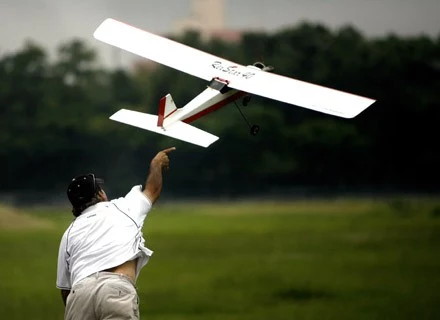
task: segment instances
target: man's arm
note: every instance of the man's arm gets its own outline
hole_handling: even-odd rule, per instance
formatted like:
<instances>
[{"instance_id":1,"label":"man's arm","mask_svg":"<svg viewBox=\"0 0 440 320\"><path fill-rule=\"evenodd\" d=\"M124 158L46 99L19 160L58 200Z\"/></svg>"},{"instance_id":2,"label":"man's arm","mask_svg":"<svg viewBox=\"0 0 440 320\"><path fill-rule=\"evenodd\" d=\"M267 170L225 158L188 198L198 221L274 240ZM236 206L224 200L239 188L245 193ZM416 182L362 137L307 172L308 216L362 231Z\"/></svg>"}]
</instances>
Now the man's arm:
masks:
<instances>
[{"instance_id":1,"label":"man's arm","mask_svg":"<svg viewBox=\"0 0 440 320\"><path fill-rule=\"evenodd\" d=\"M67 298L70 293L70 290L67 290L61 289L61 295L64 305L66 305Z\"/></svg>"},{"instance_id":2,"label":"man's arm","mask_svg":"<svg viewBox=\"0 0 440 320\"><path fill-rule=\"evenodd\" d=\"M70 280L71 276L68 268L67 245L67 236L73 224L71 224L68 229L64 233L60 243L58 255L57 270L57 277L56 284L57 288L61 289L61 296L65 306L67 297L69 295L71 286Z\"/></svg>"},{"instance_id":3,"label":"man's arm","mask_svg":"<svg viewBox=\"0 0 440 320\"><path fill-rule=\"evenodd\" d=\"M163 171L169 169L169 162L168 153L176 149L172 147L159 152L152 160L150 164L150 169L143 192L151 202L152 204L159 198L162 188L162 175Z\"/></svg>"}]
</instances>

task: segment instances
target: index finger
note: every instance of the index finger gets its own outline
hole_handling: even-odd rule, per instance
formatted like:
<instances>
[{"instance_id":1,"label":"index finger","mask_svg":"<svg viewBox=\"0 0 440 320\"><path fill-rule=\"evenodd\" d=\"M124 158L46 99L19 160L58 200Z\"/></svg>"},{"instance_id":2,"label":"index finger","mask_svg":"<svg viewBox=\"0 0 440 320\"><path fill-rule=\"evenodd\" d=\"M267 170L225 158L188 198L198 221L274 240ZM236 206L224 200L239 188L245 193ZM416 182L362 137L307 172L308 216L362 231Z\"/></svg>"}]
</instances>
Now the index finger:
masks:
<instances>
[{"instance_id":1,"label":"index finger","mask_svg":"<svg viewBox=\"0 0 440 320\"><path fill-rule=\"evenodd\" d=\"M160 151L163 152L166 154L167 154L172 151L176 150L176 148L174 147L170 147L172 148L167 148L167 149Z\"/></svg>"}]
</instances>

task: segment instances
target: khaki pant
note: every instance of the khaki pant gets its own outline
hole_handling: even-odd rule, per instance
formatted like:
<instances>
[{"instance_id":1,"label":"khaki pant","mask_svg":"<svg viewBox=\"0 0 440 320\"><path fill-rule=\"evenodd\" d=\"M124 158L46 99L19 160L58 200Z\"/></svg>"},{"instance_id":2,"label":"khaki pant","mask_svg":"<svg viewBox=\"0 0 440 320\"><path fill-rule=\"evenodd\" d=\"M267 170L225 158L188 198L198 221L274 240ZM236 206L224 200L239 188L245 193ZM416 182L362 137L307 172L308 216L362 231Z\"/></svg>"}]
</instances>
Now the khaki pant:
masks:
<instances>
[{"instance_id":1,"label":"khaki pant","mask_svg":"<svg viewBox=\"0 0 440 320\"><path fill-rule=\"evenodd\" d=\"M132 319L139 320L139 315L138 296L133 282L126 276L119 274L108 272L98 272L80 281L74 285L67 299L65 313L65 320L85 320Z\"/></svg>"}]
</instances>

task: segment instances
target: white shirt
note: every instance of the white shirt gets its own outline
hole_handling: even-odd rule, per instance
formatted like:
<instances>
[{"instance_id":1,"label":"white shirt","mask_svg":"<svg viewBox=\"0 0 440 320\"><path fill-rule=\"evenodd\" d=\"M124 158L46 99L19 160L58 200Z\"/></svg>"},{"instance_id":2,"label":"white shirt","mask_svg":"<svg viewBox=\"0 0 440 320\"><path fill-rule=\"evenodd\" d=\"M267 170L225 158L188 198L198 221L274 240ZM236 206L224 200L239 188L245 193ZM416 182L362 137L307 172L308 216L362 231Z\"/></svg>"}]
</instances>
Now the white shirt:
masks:
<instances>
[{"instance_id":1,"label":"white shirt","mask_svg":"<svg viewBox=\"0 0 440 320\"><path fill-rule=\"evenodd\" d=\"M125 197L106 202L101 202L84 210L81 215L74 220L64 234L61 241L59 250L56 286L61 289L70 290L74 284L92 274L104 270L120 265L137 257L136 280L139 275L141 268L146 265L153 252L144 246L145 241L142 234L143 223L152 205L148 198L142 193L141 186L135 186Z\"/></svg>"}]
</instances>

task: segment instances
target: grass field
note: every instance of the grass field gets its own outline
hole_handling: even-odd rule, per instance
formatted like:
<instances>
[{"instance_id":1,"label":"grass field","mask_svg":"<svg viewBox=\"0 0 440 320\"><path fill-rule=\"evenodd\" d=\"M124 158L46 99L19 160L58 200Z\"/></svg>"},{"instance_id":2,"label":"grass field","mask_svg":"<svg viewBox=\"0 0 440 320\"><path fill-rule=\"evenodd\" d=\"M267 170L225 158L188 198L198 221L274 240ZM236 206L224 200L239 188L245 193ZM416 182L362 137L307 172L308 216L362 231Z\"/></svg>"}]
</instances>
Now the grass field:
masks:
<instances>
[{"instance_id":1,"label":"grass field","mask_svg":"<svg viewBox=\"0 0 440 320\"><path fill-rule=\"evenodd\" d=\"M142 319L229 319L245 320L272 319L440 319L440 200L424 199L304 201L281 203L166 204L164 199L149 215L144 230L148 245L155 253L138 280ZM60 237L72 219L68 211L39 208L23 210L0 207L0 319L62 319L64 307L55 284L57 251Z\"/></svg>"}]
</instances>

